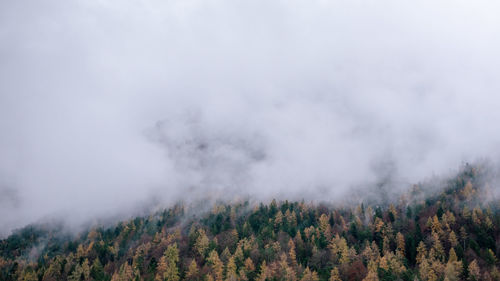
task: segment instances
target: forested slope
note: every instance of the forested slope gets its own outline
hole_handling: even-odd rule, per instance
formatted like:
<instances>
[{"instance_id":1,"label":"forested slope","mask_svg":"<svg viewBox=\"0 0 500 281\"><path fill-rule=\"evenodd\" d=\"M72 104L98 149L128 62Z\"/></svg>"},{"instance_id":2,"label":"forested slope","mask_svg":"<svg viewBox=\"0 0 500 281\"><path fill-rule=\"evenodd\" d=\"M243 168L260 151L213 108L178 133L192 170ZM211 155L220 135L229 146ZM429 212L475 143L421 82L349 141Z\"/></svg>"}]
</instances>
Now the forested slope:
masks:
<instances>
[{"instance_id":1,"label":"forested slope","mask_svg":"<svg viewBox=\"0 0 500 281\"><path fill-rule=\"evenodd\" d=\"M499 202L494 199L492 185L484 181L476 168L468 166L458 175L444 184L438 192L416 185L408 192L390 202L373 205L364 204L344 206L299 202L278 201L253 206L247 202L214 205L212 211L193 216L183 204L154 214L121 222L111 227L95 227L75 237L70 235L64 236L62 229L41 225L34 225L23 228L0 242L0 280L403 280L500 280L497 257L500 249L500 223Z\"/></svg>"}]
</instances>

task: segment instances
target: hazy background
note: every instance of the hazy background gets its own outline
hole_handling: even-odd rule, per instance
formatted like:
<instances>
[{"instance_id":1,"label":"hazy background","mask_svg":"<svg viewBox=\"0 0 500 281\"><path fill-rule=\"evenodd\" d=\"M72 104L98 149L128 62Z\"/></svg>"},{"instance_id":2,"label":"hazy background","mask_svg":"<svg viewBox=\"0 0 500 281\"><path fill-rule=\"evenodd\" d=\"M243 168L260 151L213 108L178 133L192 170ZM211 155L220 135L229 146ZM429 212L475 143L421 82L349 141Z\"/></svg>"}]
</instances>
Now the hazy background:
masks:
<instances>
[{"instance_id":1,"label":"hazy background","mask_svg":"<svg viewBox=\"0 0 500 281\"><path fill-rule=\"evenodd\" d=\"M237 197L339 200L350 187L367 186L387 179L401 187L425 178L454 171L461 163L487 157L495 161L500 151L500 22L498 1L312 0L247 0L126 0L76 0L14 1L0 0L0 235L38 219L62 215L74 225L92 218L130 212L143 202L159 202L166 206L180 199Z\"/></svg>"}]
</instances>

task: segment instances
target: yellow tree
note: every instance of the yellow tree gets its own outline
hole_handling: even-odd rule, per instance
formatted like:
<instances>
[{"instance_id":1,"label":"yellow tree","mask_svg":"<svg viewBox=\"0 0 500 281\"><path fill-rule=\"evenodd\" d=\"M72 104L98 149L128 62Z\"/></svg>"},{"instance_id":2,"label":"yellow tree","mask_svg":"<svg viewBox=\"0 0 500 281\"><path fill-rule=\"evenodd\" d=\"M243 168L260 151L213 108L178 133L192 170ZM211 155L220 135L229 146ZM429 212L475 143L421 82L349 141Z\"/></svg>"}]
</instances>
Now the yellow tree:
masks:
<instances>
[{"instance_id":1,"label":"yellow tree","mask_svg":"<svg viewBox=\"0 0 500 281\"><path fill-rule=\"evenodd\" d=\"M158 281L176 281L180 280L177 264L179 260L179 251L176 244L168 245L167 249L162 257L158 266L158 271L155 279Z\"/></svg>"},{"instance_id":2,"label":"yellow tree","mask_svg":"<svg viewBox=\"0 0 500 281\"><path fill-rule=\"evenodd\" d=\"M199 229L198 234L199 234L194 246L195 246L195 248L200 255L200 256L205 257L206 252L209 246L209 244L210 242L208 237L203 229Z\"/></svg>"},{"instance_id":3,"label":"yellow tree","mask_svg":"<svg viewBox=\"0 0 500 281\"><path fill-rule=\"evenodd\" d=\"M468 268L469 274L469 280L473 281L477 281L480 280L480 270L476 260L474 260L469 264Z\"/></svg>"},{"instance_id":4,"label":"yellow tree","mask_svg":"<svg viewBox=\"0 0 500 281\"><path fill-rule=\"evenodd\" d=\"M289 243L288 241L289 253L290 262L291 262L293 267L296 268L297 264L296 255L295 246L295 242L294 244L293 239L290 238Z\"/></svg>"},{"instance_id":5,"label":"yellow tree","mask_svg":"<svg viewBox=\"0 0 500 281\"><path fill-rule=\"evenodd\" d=\"M271 278L272 276L271 271L267 265L265 261L263 261L261 265L259 277L258 275L257 280L260 281L264 281Z\"/></svg>"},{"instance_id":6,"label":"yellow tree","mask_svg":"<svg viewBox=\"0 0 500 281\"><path fill-rule=\"evenodd\" d=\"M301 281L319 281L319 279L318 275L315 271L311 271L308 266L306 268L303 273L303 275L301 279Z\"/></svg>"},{"instance_id":7,"label":"yellow tree","mask_svg":"<svg viewBox=\"0 0 500 281\"><path fill-rule=\"evenodd\" d=\"M63 279L61 275L62 268L61 264L63 260L60 256L56 256L52 261L49 266L48 268L45 272L42 279L44 281L55 281ZM0 268L2 267L0 263Z\"/></svg>"},{"instance_id":8,"label":"yellow tree","mask_svg":"<svg viewBox=\"0 0 500 281\"><path fill-rule=\"evenodd\" d=\"M441 261L443 260L444 256L444 249L439 238L439 236L437 232L433 232L432 235L433 239L433 243L434 257L435 258Z\"/></svg>"},{"instance_id":9,"label":"yellow tree","mask_svg":"<svg viewBox=\"0 0 500 281\"><path fill-rule=\"evenodd\" d=\"M36 272L35 272L30 268L22 272L22 274L19 278L19 280L26 281L38 281L38 276L37 278Z\"/></svg>"},{"instance_id":10,"label":"yellow tree","mask_svg":"<svg viewBox=\"0 0 500 281\"><path fill-rule=\"evenodd\" d=\"M427 258L424 257L421 261L419 265L419 274L422 280L426 281L435 279L436 277L436 275L431 267L431 266L428 261Z\"/></svg>"},{"instance_id":11,"label":"yellow tree","mask_svg":"<svg viewBox=\"0 0 500 281\"><path fill-rule=\"evenodd\" d=\"M77 264L72 274L68 277L68 280L81 280L83 277L84 281L89 279L90 272L90 268L88 259L85 259L80 266L80 264ZM122 267L119 274L123 275L123 264Z\"/></svg>"},{"instance_id":12,"label":"yellow tree","mask_svg":"<svg viewBox=\"0 0 500 281\"><path fill-rule=\"evenodd\" d=\"M189 280L197 280L197 278L199 270L198 266L195 260L193 259L190 264L186 273L186 279Z\"/></svg>"},{"instance_id":13,"label":"yellow tree","mask_svg":"<svg viewBox=\"0 0 500 281\"><path fill-rule=\"evenodd\" d=\"M450 249L450 250L448 262L445 268L445 278L449 281L456 281L460 280L460 276L462 267L462 263L461 262L457 260L457 257L455 252L453 248Z\"/></svg>"},{"instance_id":14,"label":"yellow tree","mask_svg":"<svg viewBox=\"0 0 500 281\"><path fill-rule=\"evenodd\" d=\"M432 219L431 227L431 231L436 233L441 234L442 228L442 227L437 216L438 215L434 215Z\"/></svg>"},{"instance_id":15,"label":"yellow tree","mask_svg":"<svg viewBox=\"0 0 500 281\"><path fill-rule=\"evenodd\" d=\"M244 261L244 256L243 252L242 247L241 245L238 245L236 249L234 254L235 262L239 264L243 263Z\"/></svg>"},{"instance_id":16,"label":"yellow tree","mask_svg":"<svg viewBox=\"0 0 500 281\"><path fill-rule=\"evenodd\" d=\"M221 260L225 263L227 263L227 262L231 256L231 254L227 246L223 251L220 256Z\"/></svg>"},{"instance_id":17,"label":"yellow tree","mask_svg":"<svg viewBox=\"0 0 500 281\"><path fill-rule=\"evenodd\" d=\"M280 211L278 211L275 216L274 221L274 226L277 227L281 226L283 222L283 217L284 217L282 212Z\"/></svg>"},{"instance_id":18,"label":"yellow tree","mask_svg":"<svg viewBox=\"0 0 500 281\"><path fill-rule=\"evenodd\" d=\"M379 281L378 275L376 271L372 270L369 270L366 276L363 280L364 281Z\"/></svg>"},{"instance_id":19,"label":"yellow tree","mask_svg":"<svg viewBox=\"0 0 500 281\"><path fill-rule=\"evenodd\" d=\"M454 231L452 230L449 234L448 240L452 248L456 247L458 244L458 240L456 235Z\"/></svg>"},{"instance_id":20,"label":"yellow tree","mask_svg":"<svg viewBox=\"0 0 500 281\"><path fill-rule=\"evenodd\" d=\"M124 262L121 266L118 272L115 272L112 277L111 281L128 281L133 280L134 276L133 270L131 266L127 263L129 262ZM69 279L72 280L82 280L80 279Z\"/></svg>"},{"instance_id":21,"label":"yellow tree","mask_svg":"<svg viewBox=\"0 0 500 281\"><path fill-rule=\"evenodd\" d=\"M237 269L234 257L230 257L227 264L226 269L226 281L234 281L238 280L237 272L236 271Z\"/></svg>"},{"instance_id":22,"label":"yellow tree","mask_svg":"<svg viewBox=\"0 0 500 281\"><path fill-rule=\"evenodd\" d=\"M252 259L248 257L245 261L244 268L245 266L246 272L253 272L255 269L254 263L253 263Z\"/></svg>"},{"instance_id":23,"label":"yellow tree","mask_svg":"<svg viewBox=\"0 0 500 281\"><path fill-rule=\"evenodd\" d=\"M383 246L382 250L383 248L383 253L384 255L389 252L391 251L390 248L390 240L388 236L386 235L384 235L383 240L383 245L381 246Z\"/></svg>"},{"instance_id":24,"label":"yellow tree","mask_svg":"<svg viewBox=\"0 0 500 281\"><path fill-rule=\"evenodd\" d=\"M222 281L223 279L223 264L215 250L212 250L209 255L207 261L208 259L208 263L211 265L213 273L214 273L216 281Z\"/></svg>"},{"instance_id":25,"label":"yellow tree","mask_svg":"<svg viewBox=\"0 0 500 281\"><path fill-rule=\"evenodd\" d=\"M285 280L296 280L296 274L293 268L290 267L288 263L286 254L284 253L282 253L280 257L279 266L279 270L278 274Z\"/></svg>"},{"instance_id":26,"label":"yellow tree","mask_svg":"<svg viewBox=\"0 0 500 281\"><path fill-rule=\"evenodd\" d=\"M331 229L329 221L329 216L325 215L327 214L322 214L319 219L319 226L320 230L327 239L331 238L330 237Z\"/></svg>"},{"instance_id":27,"label":"yellow tree","mask_svg":"<svg viewBox=\"0 0 500 281\"><path fill-rule=\"evenodd\" d=\"M338 269L339 268L335 267L331 270L329 281L343 281L340 278Z\"/></svg>"},{"instance_id":28,"label":"yellow tree","mask_svg":"<svg viewBox=\"0 0 500 281\"><path fill-rule=\"evenodd\" d=\"M405 256L405 240L403 235L399 232L398 232L396 236L397 248L397 255L403 257Z\"/></svg>"}]
</instances>

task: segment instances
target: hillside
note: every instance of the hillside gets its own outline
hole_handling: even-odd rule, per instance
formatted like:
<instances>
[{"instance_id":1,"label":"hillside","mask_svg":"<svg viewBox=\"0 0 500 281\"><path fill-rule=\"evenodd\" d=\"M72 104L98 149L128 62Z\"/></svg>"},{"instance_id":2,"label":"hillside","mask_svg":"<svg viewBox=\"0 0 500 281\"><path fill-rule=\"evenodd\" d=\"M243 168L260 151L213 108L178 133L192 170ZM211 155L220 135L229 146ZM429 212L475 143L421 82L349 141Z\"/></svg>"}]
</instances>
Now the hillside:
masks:
<instances>
[{"instance_id":1,"label":"hillside","mask_svg":"<svg viewBox=\"0 0 500 281\"><path fill-rule=\"evenodd\" d=\"M23 228L0 242L0 280L313 280L500 280L497 257L500 249L500 222L499 201L493 199L492 191L477 168L466 166L456 177L450 180L437 191L418 184L398 199L378 205L361 204L341 207L313 203L278 201L252 206L247 202L214 205L211 212L194 215L182 204L146 217L139 217L108 227L95 227L75 237L54 226L33 225Z\"/></svg>"}]
</instances>

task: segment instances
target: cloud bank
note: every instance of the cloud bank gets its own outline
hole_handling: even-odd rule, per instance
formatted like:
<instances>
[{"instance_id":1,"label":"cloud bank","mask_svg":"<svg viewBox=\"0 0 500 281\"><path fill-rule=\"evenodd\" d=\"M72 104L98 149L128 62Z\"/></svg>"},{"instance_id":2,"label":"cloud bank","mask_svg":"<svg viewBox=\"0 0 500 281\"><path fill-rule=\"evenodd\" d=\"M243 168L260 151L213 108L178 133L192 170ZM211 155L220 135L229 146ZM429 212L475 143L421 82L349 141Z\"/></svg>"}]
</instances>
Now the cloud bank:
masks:
<instances>
[{"instance_id":1,"label":"cloud bank","mask_svg":"<svg viewBox=\"0 0 500 281\"><path fill-rule=\"evenodd\" d=\"M460 163L485 157L498 158L500 150L500 18L496 15L500 5L497 1L357 1L300 1L159 0L41 1L18 0L0 2L0 214L0 234L47 216L63 214L72 222L81 222L90 218L130 211L130 207L153 198L167 205L180 199L211 197L224 198L246 195L258 198L301 198L338 200L349 188L373 184L388 177L402 185L455 169Z\"/></svg>"}]
</instances>

